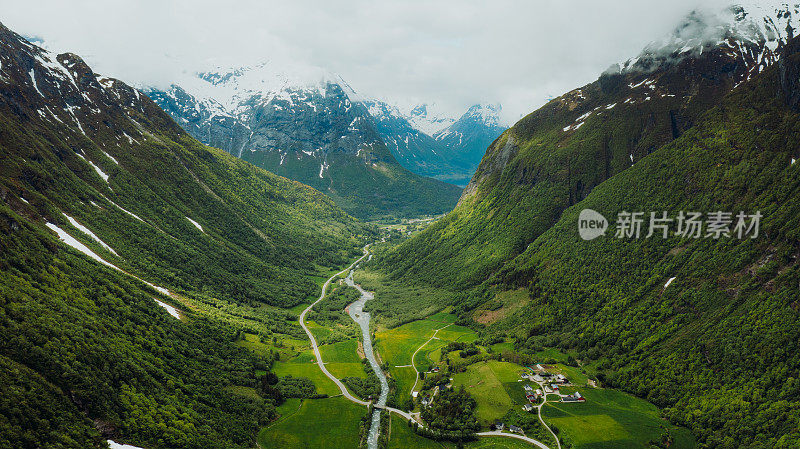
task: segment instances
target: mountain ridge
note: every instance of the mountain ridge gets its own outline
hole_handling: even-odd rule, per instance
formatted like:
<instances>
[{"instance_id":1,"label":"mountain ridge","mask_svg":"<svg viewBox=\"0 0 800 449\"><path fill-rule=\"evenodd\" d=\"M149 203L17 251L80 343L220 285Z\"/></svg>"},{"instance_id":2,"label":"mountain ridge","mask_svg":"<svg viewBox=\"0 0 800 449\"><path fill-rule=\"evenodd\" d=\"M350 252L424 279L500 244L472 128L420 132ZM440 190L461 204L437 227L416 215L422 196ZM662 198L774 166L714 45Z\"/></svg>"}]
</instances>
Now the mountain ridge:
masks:
<instances>
[{"instance_id":1,"label":"mountain ridge","mask_svg":"<svg viewBox=\"0 0 800 449\"><path fill-rule=\"evenodd\" d=\"M787 43L788 34L779 41L779 34L754 41L738 40L729 35L717 46L681 55L681 46L666 55L654 55L646 70L614 70L603 73L597 81L562 95L519 121L490 146L455 210L414 237L379 255L374 263L388 280L441 290L439 307L454 306L462 318L482 327L487 339L495 335L515 339L515 351L537 357L544 348L555 347L567 354L574 350L581 366L607 386L624 389L663 407L666 418L692 429L701 447L792 447L799 441L795 378L800 369L796 344L798 332L796 289L798 282L797 230L798 88L796 81L799 39ZM615 238L616 225L594 241L583 241L576 231L581 209L597 210L611 220L623 211L720 211L764 213L760 239ZM392 304L395 315L414 314L404 304Z\"/></svg>"},{"instance_id":2,"label":"mountain ridge","mask_svg":"<svg viewBox=\"0 0 800 449\"><path fill-rule=\"evenodd\" d=\"M306 77L317 81L290 80L288 76L263 74L260 70L242 70L225 74L205 73L190 83L193 87L191 93L175 83L167 91L149 90L148 94L186 130L200 140L277 174L303 182L329 195L348 212L360 218L372 219L389 216L409 216L444 213L451 208L460 192L459 188L413 174L399 164L386 145L362 100L340 77L316 70Z\"/></svg>"}]
</instances>

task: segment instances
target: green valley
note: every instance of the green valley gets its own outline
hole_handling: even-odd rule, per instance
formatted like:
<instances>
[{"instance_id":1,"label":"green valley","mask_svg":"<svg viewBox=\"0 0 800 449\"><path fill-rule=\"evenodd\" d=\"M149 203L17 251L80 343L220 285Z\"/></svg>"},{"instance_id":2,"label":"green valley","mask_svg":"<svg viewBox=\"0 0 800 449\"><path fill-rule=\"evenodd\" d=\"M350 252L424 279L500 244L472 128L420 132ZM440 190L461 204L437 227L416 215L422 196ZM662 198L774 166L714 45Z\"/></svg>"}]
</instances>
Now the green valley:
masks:
<instances>
[{"instance_id":1,"label":"green valley","mask_svg":"<svg viewBox=\"0 0 800 449\"><path fill-rule=\"evenodd\" d=\"M3 10L20 35L0 23L0 449L800 449L800 90L800 6L771 0L717 6L662 2L548 4L469 2L301 4L181 5L168 0L157 9L137 2L88 10L87 5L10 4ZM462 180L478 151L493 138L465 189L417 173ZM599 72L597 64L619 59L645 37L652 40L635 56ZM370 96L356 92L333 68L364 85ZM131 84L94 72L100 70L131 76ZM51 51L72 44L88 56ZM597 78L575 89L571 82Z\"/></svg>"}]
</instances>

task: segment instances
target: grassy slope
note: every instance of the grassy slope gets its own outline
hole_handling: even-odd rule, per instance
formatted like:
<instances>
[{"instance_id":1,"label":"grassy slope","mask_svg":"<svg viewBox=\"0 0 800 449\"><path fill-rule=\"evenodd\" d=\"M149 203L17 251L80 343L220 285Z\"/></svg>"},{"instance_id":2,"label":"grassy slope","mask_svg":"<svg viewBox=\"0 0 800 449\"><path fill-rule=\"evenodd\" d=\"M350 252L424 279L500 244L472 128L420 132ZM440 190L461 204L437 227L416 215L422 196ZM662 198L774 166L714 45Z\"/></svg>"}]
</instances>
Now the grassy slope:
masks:
<instances>
[{"instance_id":1,"label":"grassy slope","mask_svg":"<svg viewBox=\"0 0 800 449\"><path fill-rule=\"evenodd\" d=\"M604 78L559 97L524 118L504 133L489 147L479 168L455 210L417 236L377 259L380 267L391 278L457 292L479 285L506 262L517 255L558 220L564 210L584 198L598 185L616 174L629 169L637 161L674 139L676 133L684 132L709 106L717 103L734 84L734 77L717 73L720 69L713 53L708 53L707 59L687 60L669 69L651 74L633 72L614 79ZM563 129L577 123L586 114L590 114L578 129ZM649 79L656 81L653 88L640 83ZM447 295L439 294L437 299L448 300Z\"/></svg>"},{"instance_id":2,"label":"grassy slope","mask_svg":"<svg viewBox=\"0 0 800 449\"><path fill-rule=\"evenodd\" d=\"M611 379L663 406L675 406L667 413L675 420L693 428L708 446L738 447L797 440L798 405L792 398L800 362L794 349L800 330L797 324L796 287L800 275L796 263L799 172L789 160L800 151L795 137L800 133L799 117L784 106L776 70L770 70L758 81L738 88L721 106L707 113L705 120L680 139L643 160L638 165L597 188L583 203L567 212L563 219L510 265L502 275L506 282L532 286L535 307L541 307L549 313L517 315L539 331L558 329L583 349L599 348L603 351L583 354L601 358L600 366L619 374ZM657 210L762 210L761 239L741 241L734 239L688 241L680 239L624 241L607 238L585 243L574 238L578 209L591 207L613 217L620 209ZM730 408L733 403L750 410L745 420ZM672 275L678 278L667 290L663 285ZM599 354L618 354L606 359Z\"/></svg>"},{"instance_id":3,"label":"grassy slope","mask_svg":"<svg viewBox=\"0 0 800 449\"><path fill-rule=\"evenodd\" d=\"M154 103L118 80L105 80L101 85L89 67L73 54L58 57L72 70L73 81L64 81L62 71L47 69L38 59L50 59L50 64L60 65L55 55L44 53L3 28L0 32L5 77L0 105L0 185L5 202L31 220L45 220L58 224L113 263L155 283L174 290L200 291L231 301L250 304L263 302L290 307L308 297L318 287L305 276L316 273L319 267L339 266L357 252L355 236L365 230L321 192L249 165L221 151L203 145L188 136ZM69 224L62 212L74 217L118 253L116 257ZM28 69L32 65L37 86L31 84ZM186 217L199 223L204 230L197 229ZM105 181L96 170L109 176Z\"/></svg>"},{"instance_id":4,"label":"grassy slope","mask_svg":"<svg viewBox=\"0 0 800 449\"><path fill-rule=\"evenodd\" d=\"M556 426L564 439L576 449L601 447L608 448L617 448L644 447L650 440L657 440L667 429L675 441L671 447L679 449L695 447L694 439L688 429L674 427L660 418L658 409L650 403L615 390L582 388L578 390L586 399L586 403L570 403L548 402L543 411L543 416L547 422ZM563 393L570 394L572 390L565 388Z\"/></svg>"},{"instance_id":5,"label":"grassy slope","mask_svg":"<svg viewBox=\"0 0 800 449\"><path fill-rule=\"evenodd\" d=\"M297 411L290 416L264 429L259 433L258 440L260 448L291 449L321 448L340 449L358 447L360 438L359 433L359 424L361 419L366 413L366 408L356 405L341 397L324 399L304 400Z\"/></svg>"}]
</instances>

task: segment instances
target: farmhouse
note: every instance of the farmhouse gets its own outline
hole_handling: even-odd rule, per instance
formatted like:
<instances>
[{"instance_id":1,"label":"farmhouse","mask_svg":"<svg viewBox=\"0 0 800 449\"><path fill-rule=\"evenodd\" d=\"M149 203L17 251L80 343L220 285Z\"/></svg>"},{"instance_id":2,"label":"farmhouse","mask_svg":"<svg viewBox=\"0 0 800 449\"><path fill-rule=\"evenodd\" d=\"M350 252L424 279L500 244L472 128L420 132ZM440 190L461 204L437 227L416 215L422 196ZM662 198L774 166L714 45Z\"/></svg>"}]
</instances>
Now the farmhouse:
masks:
<instances>
[{"instance_id":1,"label":"farmhouse","mask_svg":"<svg viewBox=\"0 0 800 449\"><path fill-rule=\"evenodd\" d=\"M523 430L519 427L514 425L510 425L509 427L509 431L513 433L517 433L522 434L523 432Z\"/></svg>"},{"instance_id":2,"label":"farmhouse","mask_svg":"<svg viewBox=\"0 0 800 449\"><path fill-rule=\"evenodd\" d=\"M524 385L524 390L528 392L533 391L533 387L529 384L525 384L527 385Z\"/></svg>"},{"instance_id":3,"label":"farmhouse","mask_svg":"<svg viewBox=\"0 0 800 449\"><path fill-rule=\"evenodd\" d=\"M440 370L440 369L437 365L437 367L432 368L430 372L434 373L438 373Z\"/></svg>"},{"instance_id":4,"label":"farmhouse","mask_svg":"<svg viewBox=\"0 0 800 449\"><path fill-rule=\"evenodd\" d=\"M555 391L559 391L559 385L557 384L551 384L551 388Z\"/></svg>"},{"instance_id":5,"label":"farmhouse","mask_svg":"<svg viewBox=\"0 0 800 449\"><path fill-rule=\"evenodd\" d=\"M498 420L497 422L496 420L494 426L495 430L501 431L505 428L505 424L502 422Z\"/></svg>"},{"instance_id":6,"label":"farmhouse","mask_svg":"<svg viewBox=\"0 0 800 449\"><path fill-rule=\"evenodd\" d=\"M549 387L551 386L545 385L544 388L544 392L547 393L553 393L553 390Z\"/></svg>"},{"instance_id":7,"label":"farmhouse","mask_svg":"<svg viewBox=\"0 0 800 449\"><path fill-rule=\"evenodd\" d=\"M532 376L532 380L539 383L544 382L544 378L540 375L538 374L536 374Z\"/></svg>"},{"instance_id":8,"label":"farmhouse","mask_svg":"<svg viewBox=\"0 0 800 449\"><path fill-rule=\"evenodd\" d=\"M538 397L538 396L531 394L527 395L526 394L526 399L530 402L532 403L536 401Z\"/></svg>"},{"instance_id":9,"label":"farmhouse","mask_svg":"<svg viewBox=\"0 0 800 449\"><path fill-rule=\"evenodd\" d=\"M562 384L567 383L568 383L568 379L562 374L558 374L557 376L556 374L556 379L555 381Z\"/></svg>"},{"instance_id":10,"label":"farmhouse","mask_svg":"<svg viewBox=\"0 0 800 449\"><path fill-rule=\"evenodd\" d=\"M561 397L561 402L585 402L585 398L578 392L573 393L575 394L570 395L566 395Z\"/></svg>"}]
</instances>

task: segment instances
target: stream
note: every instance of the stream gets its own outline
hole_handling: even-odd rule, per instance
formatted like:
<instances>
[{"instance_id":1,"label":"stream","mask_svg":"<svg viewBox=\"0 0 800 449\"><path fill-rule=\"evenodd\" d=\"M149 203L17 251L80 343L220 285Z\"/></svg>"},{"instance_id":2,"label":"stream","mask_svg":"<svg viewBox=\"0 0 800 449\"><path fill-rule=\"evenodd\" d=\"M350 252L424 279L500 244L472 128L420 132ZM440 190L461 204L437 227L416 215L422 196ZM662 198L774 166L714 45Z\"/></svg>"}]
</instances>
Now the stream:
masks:
<instances>
[{"instance_id":1,"label":"stream","mask_svg":"<svg viewBox=\"0 0 800 449\"><path fill-rule=\"evenodd\" d=\"M348 306L349 315L361 328L362 332L364 353L370 365L380 382L381 388L380 395L376 404L381 407L385 407L387 402L389 387L387 379L376 360L374 353L370 331L370 314L363 311L364 304L369 300L374 298L373 293L364 290L353 281L353 273L359 266L355 266L349 273L345 280L346 284L357 289L361 294L360 298L356 301ZM380 426L381 408L375 408L372 417L372 423L369 431L368 440L368 449L377 449Z\"/></svg>"}]
</instances>

